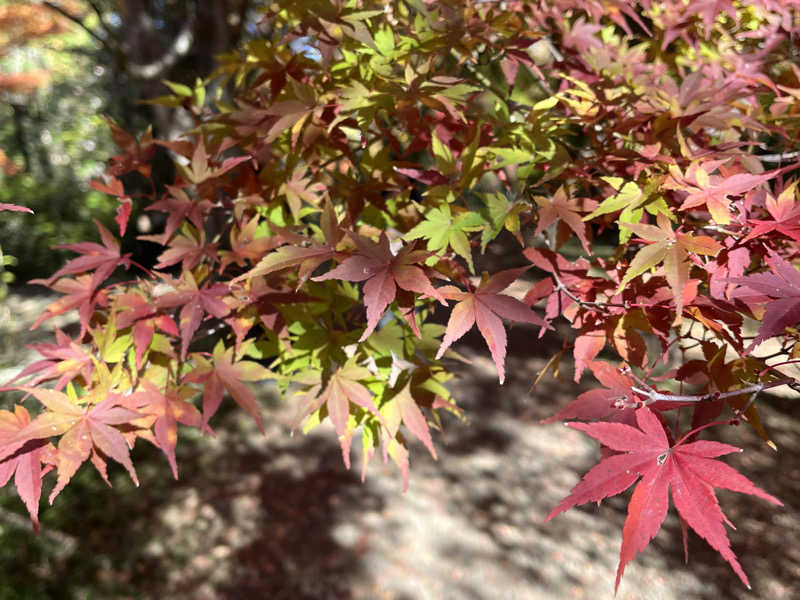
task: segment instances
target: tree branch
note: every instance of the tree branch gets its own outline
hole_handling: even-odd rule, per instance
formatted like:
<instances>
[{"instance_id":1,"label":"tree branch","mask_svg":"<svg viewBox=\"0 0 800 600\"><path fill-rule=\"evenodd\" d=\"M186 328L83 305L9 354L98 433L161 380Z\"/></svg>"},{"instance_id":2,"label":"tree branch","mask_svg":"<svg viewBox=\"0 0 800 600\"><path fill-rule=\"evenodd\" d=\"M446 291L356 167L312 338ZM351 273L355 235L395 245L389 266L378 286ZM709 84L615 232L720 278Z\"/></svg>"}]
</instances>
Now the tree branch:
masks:
<instances>
[{"instance_id":1,"label":"tree branch","mask_svg":"<svg viewBox=\"0 0 800 600\"><path fill-rule=\"evenodd\" d=\"M107 39L103 38L90 28L79 18L71 14L56 4L50 1L44 0L40 4L76 24L104 47L108 51L114 53L114 48L109 43Z\"/></svg>"},{"instance_id":2,"label":"tree branch","mask_svg":"<svg viewBox=\"0 0 800 600\"><path fill-rule=\"evenodd\" d=\"M795 379L789 378L783 379L761 384L753 384L744 388L727 392L716 392L697 395L681 395L658 392L645 384L643 387L631 387L632 391L646 398L645 405L657 401L686 402L700 402L711 400L723 399L748 394L757 394L767 389L793 383Z\"/></svg>"},{"instance_id":3,"label":"tree branch","mask_svg":"<svg viewBox=\"0 0 800 600\"><path fill-rule=\"evenodd\" d=\"M175 38L172 45L161 57L156 60L146 64L139 64L131 63L128 68L128 72L133 76L140 79L149 80L155 79L161 77L184 56L188 53L194 42L194 27L196 19L196 12L192 11L188 19Z\"/></svg>"},{"instance_id":4,"label":"tree branch","mask_svg":"<svg viewBox=\"0 0 800 600\"><path fill-rule=\"evenodd\" d=\"M99 24L110 38L116 38L116 34L106 23L102 12L97 4L94 0L86 0L89 5L95 13L98 18Z\"/></svg>"},{"instance_id":5,"label":"tree branch","mask_svg":"<svg viewBox=\"0 0 800 600\"><path fill-rule=\"evenodd\" d=\"M800 151L795 151L791 152L777 154L759 155L755 157L764 162L779 163L785 161L794 159L800 157Z\"/></svg>"}]
</instances>

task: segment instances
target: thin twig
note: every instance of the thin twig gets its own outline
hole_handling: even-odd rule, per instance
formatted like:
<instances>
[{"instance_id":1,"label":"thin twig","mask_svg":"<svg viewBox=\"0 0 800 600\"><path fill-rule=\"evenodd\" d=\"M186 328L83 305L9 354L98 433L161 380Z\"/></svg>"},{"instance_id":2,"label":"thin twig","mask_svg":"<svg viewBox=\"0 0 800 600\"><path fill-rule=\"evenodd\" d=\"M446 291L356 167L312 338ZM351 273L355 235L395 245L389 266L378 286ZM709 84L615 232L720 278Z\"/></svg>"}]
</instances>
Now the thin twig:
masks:
<instances>
[{"instance_id":1,"label":"thin twig","mask_svg":"<svg viewBox=\"0 0 800 600\"><path fill-rule=\"evenodd\" d=\"M764 390L771 388L789 384L795 381L791 377L775 381L761 384L753 384L744 388L727 392L715 392L697 395L681 395L658 392L648 386L644 386L645 389L635 387L631 387L632 391L646 398L645 404L658 401L687 402L701 402L709 400L725 399L746 394L757 394Z\"/></svg>"},{"instance_id":2,"label":"thin twig","mask_svg":"<svg viewBox=\"0 0 800 600\"><path fill-rule=\"evenodd\" d=\"M605 314L610 314L608 307L612 306L622 308L628 308L624 305L615 303L583 300L574 295L561 280L555 270L551 273L556 283L556 290L561 291L569 298L581 306L593 307L598 309Z\"/></svg>"},{"instance_id":3,"label":"thin twig","mask_svg":"<svg viewBox=\"0 0 800 600\"><path fill-rule=\"evenodd\" d=\"M85 24L82 19L71 14L59 6L49 1L43 1L41 4L76 24L101 44L104 48L113 53L114 51L108 41L99 35Z\"/></svg>"},{"instance_id":4,"label":"thin twig","mask_svg":"<svg viewBox=\"0 0 800 600\"><path fill-rule=\"evenodd\" d=\"M116 39L116 33L105 23L104 16L100 8L94 0L87 0L87 2L92 9L95 13L98 19L100 25L109 37L110 38Z\"/></svg>"},{"instance_id":5,"label":"thin twig","mask_svg":"<svg viewBox=\"0 0 800 600\"><path fill-rule=\"evenodd\" d=\"M800 151L794 151L785 153L764 155L756 155L756 158L764 162L778 163L782 162L786 160L791 160L800 157Z\"/></svg>"}]
</instances>

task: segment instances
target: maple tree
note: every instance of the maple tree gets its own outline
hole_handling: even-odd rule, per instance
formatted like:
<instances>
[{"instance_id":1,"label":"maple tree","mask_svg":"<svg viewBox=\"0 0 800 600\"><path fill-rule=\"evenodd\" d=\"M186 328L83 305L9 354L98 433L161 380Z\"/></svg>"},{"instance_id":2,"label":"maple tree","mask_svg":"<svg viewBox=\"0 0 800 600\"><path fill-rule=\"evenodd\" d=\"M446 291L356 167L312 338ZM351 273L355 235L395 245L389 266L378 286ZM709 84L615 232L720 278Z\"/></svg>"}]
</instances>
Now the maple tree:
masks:
<instances>
[{"instance_id":1,"label":"maple tree","mask_svg":"<svg viewBox=\"0 0 800 600\"><path fill-rule=\"evenodd\" d=\"M182 425L211 431L214 415L227 393L263 428L260 406L248 382L272 380L297 410L297 425L307 431L330 420L348 468L353 437L362 436L362 475L375 455L395 462L409 485L409 432L436 458L433 434L442 412L463 415L448 389L453 343L476 325L503 382L507 341L504 320L545 331L564 321L574 330L535 381L572 356L576 382L589 371L604 387L585 392L547 421L564 420L603 444L603 458L548 516L634 488L622 537L617 587L626 565L659 531L671 498L681 520L717 550L746 585L750 584L731 548L714 488L725 488L781 503L718 459L737 449L702 437L743 421L774 448L757 410L769 388L799 392L800 335L799 206L796 182L800 71L791 61L796 9L778 0L694 3L566 0L487 2L461 0L274 2L263 15L266 35L221 58L219 68L196 89L169 84L174 95L153 101L188 108L195 126L177 141L133 137L111 124L121 150L94 188L119 198L119 238L124 235L133 202L167 215L163 232L140 237L161 250L152 269L135 264L112 232L98 224L102 243L69 244L79 255L41 284L63 293L35 323L78 308L81 332L36 347L43 357L5 386L29 392L42 406L32 417L21 404L0 414L0 480L11 479L36 524L42 477L54 469L58 478L51 500L88 458L104 477L109 456L137 477L128 451L140 437L162 450L177 478L175 451ZM129 194L125 177L150 180L154 146L169 149L179 172L174 182L149 193ZM474 257L496 246L519 266L478 274ZM216 343L210 353L201 341L212 334Z\"/></svg>"}]
</instances>

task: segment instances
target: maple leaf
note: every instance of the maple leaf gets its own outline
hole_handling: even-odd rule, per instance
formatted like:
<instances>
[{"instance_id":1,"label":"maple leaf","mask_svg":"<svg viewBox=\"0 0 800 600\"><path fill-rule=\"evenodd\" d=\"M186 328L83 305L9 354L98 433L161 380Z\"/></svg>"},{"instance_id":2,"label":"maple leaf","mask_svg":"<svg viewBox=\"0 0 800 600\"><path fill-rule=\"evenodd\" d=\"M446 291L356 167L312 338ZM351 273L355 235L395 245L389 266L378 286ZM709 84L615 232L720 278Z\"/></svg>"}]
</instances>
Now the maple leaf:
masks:
<instances>
[{"instance_id":1,"label":"maple leaf","mask_svg":"<svg viewBox=\"0 0 800 600\"><path fill-rule=\"evenodd\" d=\"M372 399L372 393L359 381L374 376L367 368L358 365L351 359L333 373L323 390L321 382L311 386L305 393L306 401L299 411L295 422L295 426L307 417L325 405L331 422L339 438L345 466L350 469L350 443L352 436L352 431L348 431L348 420L350 413L350 403L357 405L378 417L386 427L383 415L379 412Z\"/></svg>"},{"instance_id":2,"label":"maple leaf","mask_svg":"<svg viewBox=\"0 0 800 600\"><path fill-rule=\"evenodd\" d=\"M447 298L458 302L452 309L441 345L435 358L440 358L451 345L476 325L487 344L498 370L500 384L504 382L504 364L507 340L501 317L518 322L526 322L546 328L547 324L524 303L510 296L500 293L523 274L529 267L501 271L484 280L474 292L463 292L452 286L442 286L438 291Z\"/></svg>"},{"instance_id":3,"label":"maple leaf","mask_svg":"<svg viewBox=\"0 0 800 600\"><path fill-rule=\"evenodd\" d=\"M603 329L585 329L575 339L573 352L574 364L574 381L578 383L584 370L589 364L600 352L604 347L606 343L606 331Z\"/></svg>"},{"instance_id":4,"label":"maple leaf","mask_svg":"<svg viewBox=\"0 0 800 600\"><path fill-rule=\"evenodd\" d=\"M404 482L403 492L407 491L409 482L409 453L405 443L397 436L401 420L412 434L424 444L433 458L437 459L434 445L425 417L411 393L411 379L401 390L380 406L380 414L384 417L383 424L385 428L381 436L384 463L389 455L401 471ZM371 456L371 448L367 445L372 436L370 430L364 427L364 452L362 474L363 481L368 461Z\"/></svg>"},{"instance_id":5,"label":"maple leaf","mask_svg":"<svg viewBox=\"0 0 800 600\"><path fill-rule=\"evenodd\" d=\"M29 512L35 532L39 529L38 512L43 476L51 467L42 468L42 461L53 462L53 446L44 440L30 440L14 453L0 461L0 487L5 486L13 475L17 493ZM31 421L28 411L20 405L15 405L13 413L5 410L0 410L0 448L6 440L12 438L28 425Z\"/></svg>"},{"instance_id":6,"label":"maple leaf","mask_svg":"<svg viewBox=\"0 0 800 600\"><path fill-rule=\"evenodd\" d=\"M635 395L632 388L635 384L632 378L621 373L619 369L605 362L599 361L590 361L588 365L595 377L606 388L600 389L593 389L581 394L563 409L554 415L541 421L542 424L573 419L592 421L602 419L611 415L621 416L624 409L620 406L634 401Z\"/></svg>"},{"instance_id":7,"label":"maple leaf","mask_svg":"<svg viewBox=\"0 0 800 600\"><path fill-rule=\"evenodd\" d=\"M289 290L273 289L268 285L263 277L252 279L250 289L236 290L233 297L240 301L239 309L224 319L226 323L230 325L235 335L235 346L237 354L245 336L258 320L262 323L265 329L277 335L278 339L288 343L289 336L286 321L281 311L281 305L302 304L307 302L322 301L309 295Z\"/></svg>"},{"instance_id":8,"label":"maple leaf","mask_svg":"<svg viewBox=\"0 0 800 600\"><path fill-rule=\"evenodd\" d=\"M31 344L30 348L36 351L45 358L31 363L16 376L3 386L7 386L21 379L37 373L39 374L27 382L27 386L34 387L45 381L58 378L54 389L60 390L71 380L80 374L86 382L90 381L94 366L91 355L86 352L81 345L57 328L56 333L56 344L47 343Z\"/></svg>"},{"instance_id":9,"label":"maple leaf","mask_svg":"<svg viewBox=\"0 0 800 600\"><path fill-rule=\"evenodd\" d=\"M13 204L5 203L0 203L0 211L25 212L33 214L35 212L31 209L23 206Z\"/></svg>"},{"instance_id":10,"label":"maple leaf","mask_svg":"<svg viewBox=\"0 0 800 600\"><path fill-rule=\"evenodd\" d=\"M97 220L93 220L101 235L102 244L90 242L82 242L73 244L57 245L53 248L70 250L84 255L70 260L60 269L45 281L45 285L49 286L62 276L94 271L92 279L92 288L96 287L106 279L119 265L130 267L130 253L121 256L119 243L111 233L101 224Z\"/></svg>"},{"instance_id":11,"label":"maple leaf","mask_svg":"<svg viewBox=\"0 0 800 600\"><path fill-rule=\"evenodd\" d=\"M178 186L166 186L169 193L162 199L147 206L144 210L156 210L168 213L167 220L163 233L155 235L140 235L137 239L153 242L164 245L186 219L198 230L204 230L204 217L211 209L213 205L209 199L192 199Z\"/></svg>"},{"instance_id":12,"label":"maple leaf","mask_svg":"<svg viewBox=\"0 0 800 600\"><path fill-rule=\"evenodd\" d=\"M377 243L353 233L352 238L359 251L324 275L312 278L313 282L331 279L338 279L355 282L365 281L363 289L364 303L367 309L367 326L359 341L362 341L368 337L378 324L387 307L395 298L398 288L434 298L447 305L440 292L432 286L423 269L413 264L424 260L430 256L429 252L414 250L411 245L403 246L396 255L392 254L388 237L383 232Z\"/></svg>"},{"instance_id":13,"label":"maple leaf","mask_svg":"<svg viewBox=\"0 0 800 600\"><path fill-rule=\"evenodd\" d=\"M691 301L696 293L696 286L688 286L690 279L690 254L700 254L708 256L716 256L723 247L715 240L707 236L693 236L673 231L668 219L662 212L657 217L658 227L640 223L625 223L627 227L646 240L652 242L639 250L631 262L615 293L620 293L632 279L663 262L663 270L668 284L674 295L676 306L676 322L680 321L684 305Z\"/></svg>"},{"instance_id":14,"label":"maple leaf","mask_svg":"<svg viewBox=\"0 0 800 600\"><path fill-rule=\"evenodd\" d=\"M120 395L109 394L99 404L82 406L72 401L66 394L53 390L20 387L19 389L36 397L47 409L10 438L6 439L0 448L0 460L4 459L32 440L40 440L55 436L60 436L56 458L58 480L49 497L50 504L66 485L83 462L89 457L105 481L110 485L106 471L105 458L110 457L124 466L138 487L138 480L129 455L130 449L123 435L114 425L130 424L142 415L121 406Z\"/></svg>"},{"instance_id":15,"label":"maple leaf","mask_svg":"<svg viewBox=\"0 0 800 600\"><path fill-rule=\"evenodd\" d=\"M205 244L205 231L201 230L192 230L190 226L185 226L180 233L170 240L167 249L158 256L158 262L155 266L156 269L162 269L180 262L183 271L189 271L199 264L204 257L214 261L217 256L216 249L217 243Z\"/></svg>"},{"instance_id":16,"label":"maple leaf","mask_svg":"<svg viewBox=\"0 0 800 600\"><path fill-rule=\"evenodd\" d=\"M474 272L470 242L465 232L474 231L486 223L479 213L467 211L453 218L450 205L445 203L440 206L435 207L426 214L425 219L405 234L404 239L411 240L422 238L427 239L427 250L435 252L443 251L449 246L457 254L467 261L470 272Z\"/></svg>"},{"instance_id":17,"label":"maple leaf","mask_svg":"<svg viewBox=\"0 0 800 600\"><path fill-rule=\"evenodd\" d=\"M118 197L120 203L117 210L115 220L118 224L120 233L120 238L124 236L126 230L132 207L132 202L130 196L125 194L124 187L122 181L116 177L111 176L108 184L101 181L91 181L90 186L97 191Z\"/></svg>"},{"instance_id":18,"label":"maple leaf","mask_svg":"<svg viewBox=\"0 0 800 600\"><path fill-rule=\"evenodd\" d=\"M220 167L215 168L209 166L209 156L205 147L205 142L201 136L192 155L190 164L182 169L188 181L194 184L199 184L213 178L219 177L242 162L250 160L248 156L231 157L224 160Z\"/></svg>"},{"instance_id":19,"label":"maple leaf","mask_svg":"<svg viewBox=\"0 0 800 600\"><path fill-rule=\"evenodd\" d=\"M527 247L523 252L524 256L535 266L556 276L562 285L555 285L553 279L542 279L527 293L523 303L530 306L547 295L547 300L545 308L545 319L548 323L559 316L563 316L572 321L579 306L576 302L567 292L576 298L584 295L585 291L593 286L593 278L588 275L590 264L585 258L578 258L574 263L570 263L567 259L551 250L544 248Z\"/></svg>"},{"instance_id":20,"label":"maple leaf","mask_svg":"<svg viewBox=\"0 0 800 600\"><path fill-rule=\"evenodd\" d=\"M592 254L587 235L588 227L579 213L583 209L593 210L596 206L596 202L588 199L580 199L568 197L566 187L562 185L551 198L540 196L534 196L533 199L538 206L538 223L534 235L537 236L548 227L557 219L566 224L576 235L587 253Z\"/></svg>"},{"instance_id":21,"label":"maple leaf","mask_svg":"<svg viewBox=\"0 0 800 600\"><path fill-rule=\"evenodd\" d=\"M568 47L574 47L582 55L588 54L590 48L602 48L603 44L599 38L594 35L602 29L602 25L586 22L585 18L581 16L574 22L570 31L565 31L564 34L563 44Z\"/></svg>"},{"instance_id":22,"label":"maple leaf","mask_svg":"<svg viewBox=\"0 0 800 600\"><path fill-rule=\"evenodd\" d=\"M227 285L221 284L208 284L199 289L191 271L185 271L183 279L179 283L176 291L167 293L157 298L155 304L158 309L182 306L179 315L179 322L181 337L181 359L185 360L188 347L203 318L205 313L221 319L230 312L230 308L220 298L228 293L229 289Z\"/></svg>"},{"instance_id":23,"label":"maple leaf","mask_svg":"<svg viewBox=\"0 0 800 600\"><path fill-rule=\"evenodd\" d=\"M119 295L114 298L114 306L121 311L116 316L117 328L121 330L133 325L133 341L137 368L141 368L143 356L153 340L156 328L176 337L180 335L178 328L173 319L168 315L158 313L151 300L138 293L132 292Z\"/></svg>"},{"instance_id":24,"label":"maple leaf","mask_svg":"<svg viewBox=\"0 0 800 600\"><path fill-rule=\"evenodd\" d=\"M235 262L239 266L244 266L248 262L255 262L261 259L266 252L274 248L277 244L276 236L266 235L257 235L261 218L257 215L248 221L231 228L230 235L230 251L220 251L221 262L219 272L223 272L228 264Z\"/></svg>"},{"instance_id":25,"label":"maple leaf","mask_svg":"<svg viewBox=\"0 0 800 600\"><path fill-rule=\"evenodd\" d=\"M394 170L402 175L416 180L428 186L446 185L451 182L451 178L442 175L439 171L431 169L423 169L400 167L394 167Z\"/></svg>"},{"instance_id":26,"label":"maple leaf","mask_svg":"<svg viewBox=\"0 0 800 600\"><path fill-rule=\"evenodd\" d=\"M774 231L800 242L800 204L795 203L795 193L798 181L795 181L780 193L777 199L770 195L766 197L765 206L773 220L766 220L748 219L748 224L752 226L752 231L739 242L743 244L757 237L766 236Z\"/></svg>"},{"instance_id":27,"label":"maple leaf","mask_svg":"<svg viewBox=\"0 0 800 600\"><path fill-rule=\"evenodd\" d=\"M800 321L800 274L791 263L774 254L765 259L773 272L751 274L745 277L733 278L729 281L741 285L732 292L731 296L749 303L763 304L765 308L761 326L756 337L745 352L749 353L752 349L766 339L782 334L786 327L796 327ZM765 302L769 298L773 299Z\"/></svg>"},{"instance_id":28,"label":"maple leaf","mask_svg":"<svg viewBox=\"0 0 800 600\"><path fill-rule=\"evenodd\" d=\"M195 390L187 388L176 388L170 387L167 391L163 391L150 381L142 380L143 389L136 391L125 399L125 406L130 406L143 415L147 415L153 419L152 425L156 444L166 456L172 470L174 478L178 480L178 471L175 453L177 441L177 422L194 427L208 427L202 416L195 406L186 400L196 394Z\"/></svg>"},{"instance_id":29,"label":"maple leaf","mask_svg":"<svg viewBox=\"0 0 800 600\"><path fill-rule=\"evenodd\" d=\"M248 272L233 279L232 284L244 279L250 279L288 268L299 266L298 273L298 287L306 281L314 270L327 260L337 257L336 246L343 237L344 233L336 217L334 209L330 201L326 201L325 207L320 218L321 229L325 240L324 244L313 243L306 247L293 245L283 246L265 256Z\"/></svg>"},{"instance_id":30,"label":"maple leaf","mask_svg":"<svg viewBox=\"0 0 800 600\"><path fill-rule=\"evenodd\" d=\"M713 489L717 487L754 495L780 506L779 500L760 489L730 466L712 459L741 450L733 446L711 441L679 442L671 447L662 425L654 412L645 406L635 412L637 427L620 423L567 423L572 427L586 433L617 453L602 459L547 516L546 521L576 505L598 501L620 493L639 480L631 498L625 523L615 586L617 590L626 565L655 537L666 516L670 488L673 503L684 522L708 542L730 565L745 585L749 586L748 579L732 551L723 523L728 522L720 508Z\"/></svg>"},{"instance_id":31,"label":"maple leaf","mask_svg":"<svg viewBox=\"0 0 800 600\"><path fill-rule=\"evenodd\" d=\"M53 284L48 284L45 280L37 279L32 280L28 283L34 284L47 285L52 289L66 295L51 302L37 320L31 325L30 330L36 329L40 324L49 319L77 308L81 327L79 338L83 336L88 326L91 315L97 305L105 305L107 297L107 290L102 289L95 292L96 288L93 275L85 274L74 278L61 278Z\"/></svg>"},{"instance_id":32,"label":"maple leaf","mask_svg":"<svg viewBox=\"0 0 800 600\"><path fill-rule=\"evenodd\" d=\"M203 383L203 425L206 426L219 407L226 389L233 398L256 422L263 434L264 430L258 403L251 389L243 381L258 381L274 378L274 374L268 369L253 361L235 359L233 347L226 349L221 339L214 347L211 362L198 354L193 355L197 366L185 376L185 382Z\"/></svg>"},{"instance_id":33,"label":"maple leaf","mask_svg":"<svg viewBox=\"0 0 800 600\"><path fill-rule=\"evenodd\" d=\"M319 194L327 189L323 183L318 182L314 183L311 177L304 177L307 170L306 168L297 168L292 174L290 178L280 186L278 193L284 195L293 217L297 222L299 219L303 201L315 207L319 202Z\"/></svg>"},{"instance_id":34,"label":"maple leaf","mask_svg":"<svg viewBox=\"0 0 800 600\"><path fill-rule=\"evenodd\" d=\"M718 175L709 175L704 166L693 163L687 170L685 175L681 176L673 166L670 172L675 182L665 182L665 187L683 191L688 193L678 210L685 210L699 206L705 205L713 218L718 224L726 225L732 222L729 207L731 196L738 196L751 190L774 177L778 171L771 171L759 174L738 173L725 177ZM718 165L713 164L713 169Z\"/></svg>"},{"instance_id":35,"label":"maple leaf","mask_svg":"<svg viewBox=\"0 0 800 600\"><path fill-rule=\"evenodd\" d=\"M277 102L273 104L264 111L266 115L275 117L270 123L264 138L266 144L275 140L286 130L291 129L295 143L301 127L306 120L313 112L313 107L310 107L298 100L287 100Z\"/></svg>"},{"instance_id":36,"label":"maple leaf","mask_svg":"<svg viewBox=\"0 0 800 600\"><path fill-rule=\"evenodd\" d=\"M381 407L381 412L386 420L388 431L393 439L396 435L401 421L417 439L423 443L433 458L437 458L430 431L425 417L411 394L411 381L409 380L403 388Z\"/></svg>"}]
</instances>

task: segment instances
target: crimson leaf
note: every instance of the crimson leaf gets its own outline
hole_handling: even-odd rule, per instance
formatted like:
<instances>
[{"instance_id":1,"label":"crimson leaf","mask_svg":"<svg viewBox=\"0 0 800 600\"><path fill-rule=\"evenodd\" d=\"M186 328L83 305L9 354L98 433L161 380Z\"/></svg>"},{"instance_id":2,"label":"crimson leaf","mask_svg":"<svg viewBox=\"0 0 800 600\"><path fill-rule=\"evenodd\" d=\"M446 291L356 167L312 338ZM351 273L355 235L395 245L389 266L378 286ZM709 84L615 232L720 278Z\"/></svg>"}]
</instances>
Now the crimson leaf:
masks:
<instances>
[{"instance_id":1,"label":"crimson leaf","mask_svg":"<svg viewBox=\"0 0 800 600\"><path fill-rule=\"evenodd\" d=\"M566 498L547 516L548 520L576 505L599 500L621 493L639 479L628 507L628 513L624 528L615 588L617 589L627 563L653 539L663 523L668 507L668 491L672 489L672 500L682 519L728 561L743 583L749 587L748 579L731 549L723 523L727 521L719 506L712 488L717 487L757 496L780 506L782 502L757 487L731 467L712 459L741 450L733 446L711 441L679 442L671 448L660 420L649 408L643 407L635 412L638 429L622 423L568 423L571 427L583 431L617 453L603 459L585 475Z\"/></svg>"}]
</instances>

